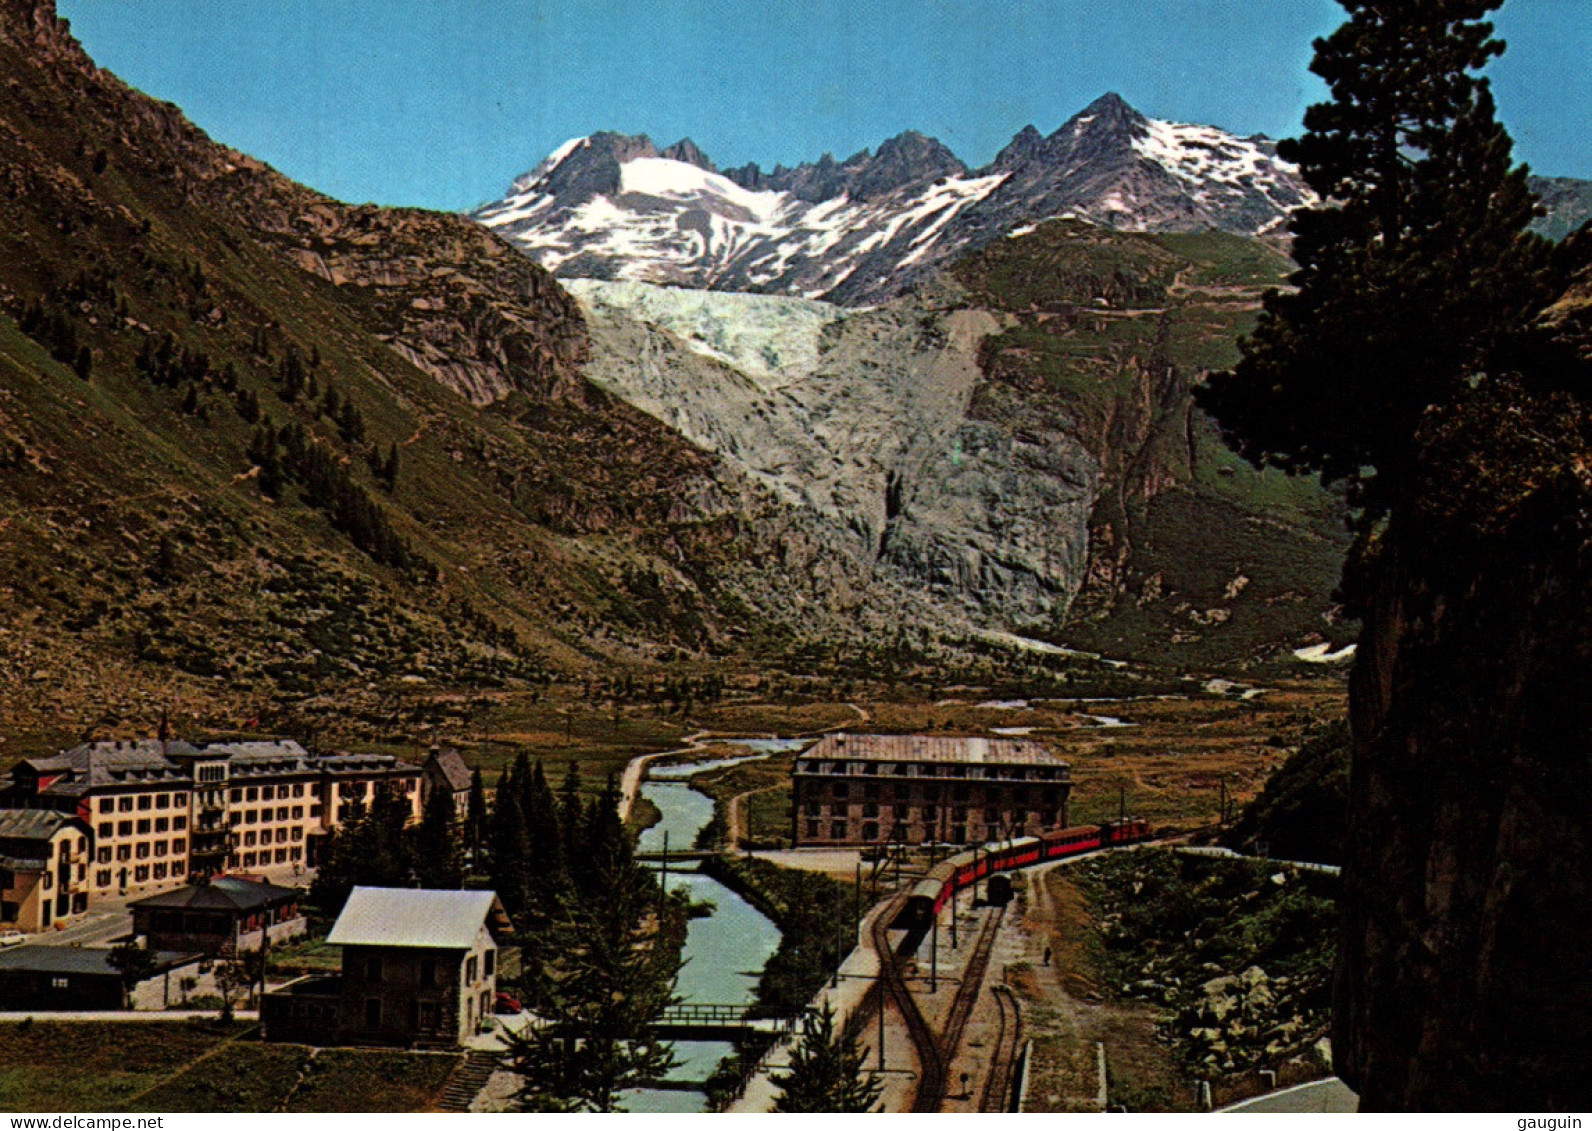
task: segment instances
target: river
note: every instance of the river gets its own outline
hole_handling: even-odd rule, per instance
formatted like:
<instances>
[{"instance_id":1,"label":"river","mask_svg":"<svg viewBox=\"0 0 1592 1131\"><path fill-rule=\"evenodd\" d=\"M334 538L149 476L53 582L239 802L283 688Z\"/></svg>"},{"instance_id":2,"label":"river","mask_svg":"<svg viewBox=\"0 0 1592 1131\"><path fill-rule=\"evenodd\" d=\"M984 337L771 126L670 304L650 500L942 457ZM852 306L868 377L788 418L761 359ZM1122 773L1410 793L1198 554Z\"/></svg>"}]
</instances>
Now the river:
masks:
<instances>
[{"instance_id":1,"label":"river","mask_svg":"<svg viewBox=\"0 0 1592 1131\"><path fill-rule=\"evenodd\" d=\"M759 974L777 947L781 936L774 924L738 895L709 876L671 866L667 881L669 891L685 889L693 902L710 900L717 908L711 916L690 921L676 993L682 1002L718 1004L751 1004ZM768 756L775 751L792 748L786 739L737 741L755 753L705 762L657 766L641 786L640 795L658 807L662 820L642 832L638 848L644 852L662 852L666 832L670 850L688 850L713 813L713 801L681 779L703 771ZM673 1044L678 1063L668 1076L673 1080L703 1081L734 1048L726 1041L678 1041ZM644 1088L627 1093L621 1107L632 1112L695 1112L705 1110L706 1098L701 1092Z\"/></svg>"}]
</instances>

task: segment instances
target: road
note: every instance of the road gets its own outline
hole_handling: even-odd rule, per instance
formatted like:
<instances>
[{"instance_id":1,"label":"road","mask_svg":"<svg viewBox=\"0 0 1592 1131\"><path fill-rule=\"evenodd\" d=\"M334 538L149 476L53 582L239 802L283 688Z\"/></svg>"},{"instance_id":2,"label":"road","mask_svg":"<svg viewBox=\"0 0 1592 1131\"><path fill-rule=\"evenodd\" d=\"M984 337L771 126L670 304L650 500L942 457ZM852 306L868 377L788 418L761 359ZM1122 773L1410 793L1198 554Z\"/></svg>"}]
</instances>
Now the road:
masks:
<instances>
[{"instance_id":1,"label":"road","mask_svg":"<svg viewBox=\"0 0 1592 1131\"><path fill-rule=\"evenodd\" d=\"M1221 1109L1221 1113L1353 1113L1358 1112L1358 1097L1344 1082L1334 1076L1327 1079L1296 1086L1258 1097Z\"/></svg>"},{"instance_id":2,"label":"road","mask_svg":"<svg viewBox=\"0 0 1592 1131\"><path fill-rule=\"evenodd\" d=\"M95 902L91 911L61 930L48 930L29 936L26 945L100 947L110 947L115 940L132 933L132 917L127 908L132 897L118 897Z\"/></svg>"}]
</instances>

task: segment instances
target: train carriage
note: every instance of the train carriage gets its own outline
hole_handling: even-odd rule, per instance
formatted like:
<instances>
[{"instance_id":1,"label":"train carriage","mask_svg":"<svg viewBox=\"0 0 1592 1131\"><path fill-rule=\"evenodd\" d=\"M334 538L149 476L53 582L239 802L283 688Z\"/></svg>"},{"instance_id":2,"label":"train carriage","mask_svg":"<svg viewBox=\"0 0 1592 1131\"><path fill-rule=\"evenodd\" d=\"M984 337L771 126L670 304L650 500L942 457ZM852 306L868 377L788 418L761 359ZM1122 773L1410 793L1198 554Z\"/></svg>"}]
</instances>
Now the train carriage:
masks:
<instances>
[{"instance_id":1,"label":"train carriage","mask_svg":"<svg viewBox=\"0 0 1592 1131\"><path fill-rule=\"evenodd\" d=\"M993 874L1106 848L1141 842L1150 838L1148 822L1141 818L1128 818L1097 825L1076 827L971 849L939 863L912 889L897 925L924 929L956 893Z\"/></svg>"}]
</instances>

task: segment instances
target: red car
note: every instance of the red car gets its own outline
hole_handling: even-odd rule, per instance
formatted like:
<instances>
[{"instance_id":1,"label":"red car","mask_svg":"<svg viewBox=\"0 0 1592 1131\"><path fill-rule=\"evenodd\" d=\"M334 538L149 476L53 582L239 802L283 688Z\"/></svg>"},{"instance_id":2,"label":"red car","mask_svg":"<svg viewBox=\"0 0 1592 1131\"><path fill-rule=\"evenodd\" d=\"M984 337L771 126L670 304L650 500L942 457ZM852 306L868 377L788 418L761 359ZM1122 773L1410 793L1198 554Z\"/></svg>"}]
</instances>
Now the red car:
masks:
<instances>
[{"instance_id":1,"label":"red car","mask_svg":"<svg viewBox=\"0 0 1592 1131\"><path fill-rule=\"evenodd\" d=\"M515 998L506 992L498 991L496 995L495 1012L499 1014L517 1014L524 1011L521 1003Z\"/></svg>"}]
</instances>

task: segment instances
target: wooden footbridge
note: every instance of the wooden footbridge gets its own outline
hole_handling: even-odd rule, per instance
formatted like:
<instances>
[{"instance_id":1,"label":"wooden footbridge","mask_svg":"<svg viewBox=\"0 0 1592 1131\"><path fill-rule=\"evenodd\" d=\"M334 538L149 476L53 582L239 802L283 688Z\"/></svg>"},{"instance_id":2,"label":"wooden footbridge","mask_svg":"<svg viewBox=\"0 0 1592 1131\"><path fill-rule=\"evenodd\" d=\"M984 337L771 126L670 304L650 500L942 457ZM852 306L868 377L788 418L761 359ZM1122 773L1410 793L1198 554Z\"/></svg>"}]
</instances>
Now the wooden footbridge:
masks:
<instances>
[{"instance_id":1,"label":"wooden footbridge","mask_svg":"<svg viewBox=\"0 0 1592 1131\"><path fill-rule=\"evenodd\" d=\"M655 1033L669 1039L694 1040L734 1040L748 1033L757 1032L780 1034L792 1032L800 1018L753 1018L748 1016L749 1006L706 1003L681 1003L667 1007L653 1029Z\"/></svg>"}]
</instances>

